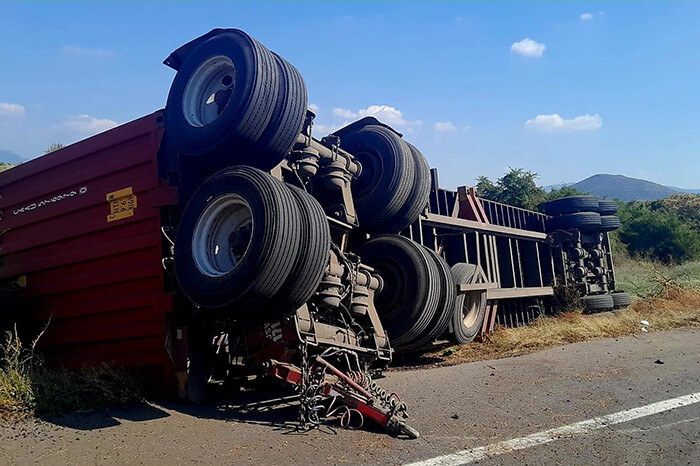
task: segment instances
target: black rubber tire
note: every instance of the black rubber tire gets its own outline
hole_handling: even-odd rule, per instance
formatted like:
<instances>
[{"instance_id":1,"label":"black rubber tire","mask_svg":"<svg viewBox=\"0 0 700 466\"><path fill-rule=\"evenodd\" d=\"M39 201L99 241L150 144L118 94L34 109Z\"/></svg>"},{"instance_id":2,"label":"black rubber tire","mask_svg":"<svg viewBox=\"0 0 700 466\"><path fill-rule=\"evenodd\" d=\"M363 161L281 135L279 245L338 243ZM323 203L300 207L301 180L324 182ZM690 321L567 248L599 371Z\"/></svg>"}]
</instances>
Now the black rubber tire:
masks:
<instances>
[{"instance_id":1,"label":"black rubber tire","mask_svg":"<svg viewBox=\"0 0 700 466\"><path fill-rule=\"evenodd\" d=\"M610 199L599 199L599 204L598 211L602 216L613 215L618 212L618 206L617 201Z\"/></svg>"},{"instance_id":2,"label":"black rubber tire","mask_svg":"<svg viewBox=\"0 0 700 466\"><path fill-rule=\"evenodd\" d=\"M613 231L618 229L622 226L619 217L612 215L601 215L601 224L600 231Z\"/></svg>"},{"instance_id":3,"label":"black rubber tire","mask_svg":"<svg viewBox=\"0 0 700 466\"><path fill-rule=\"evenodd\" d=\"M601 216L595 212L577 212L550 218L547 221L547 231L574 229L585 231L595 231L600 229L601 225Z\"/></svg>"},{"instance_id":4,"label":"black rubber tire","mask_svg":"<svg viewBox=\"0 0 700 466\"><path fill-rule=\"evenodd\" d=\"M267 170L275 166L284 155L271 158L266 154L261 155L260 146L256 144L267 127L275 110L280 78L278 66L271 52L250 36L240 30L228 30L203 42L187 55L172 83L164 114L168 137L179 152L195 156L221 156L227 158L230 164L245 164ZM183 98L188 83L201 64L210 58L221 55L228 57L234 65L234 87L229 101L219 116L208 125L196 126L189 123L183 109Z\"/></svg>"},{"instance_id":5,"label":"black rubber tire","mask_svg":"<svg viewBox=\"0 0 700 466\"><path fill-rule=\"evenodd\" d=\"M374 268L384 281L383 287L375 296L375 305L381 321L388 335L394 349L404 349L422 333L426 330L436 312L440 297L440 279L437 265L422 246L405 237L396 235L380 235L373 238L363 245L359 251L362 262Z\"/></svg>"},{"instance_id":6,"label":"black rubber tire","mask_svg":"<svg viewBox=\"0 0 700 466\"><path fill-rule=\"evenodd\" d=\"M456 285L449 266L445 260L435 252L428 248L424 248L434 261L438 268L440 279L440 296L437 308L435 314L427 328L418 338L410 343L410 347L418 349L427 346L439 337L444 334L448 327L454 310L456 294Z\"/></svg>"},{"instance_id":7,"label":"black rubber tire","mask_svg":"<svg viewBox=\"0 0 700 466\"><path fill-rule=\"evenodd\" d=\"M355 156L362 166L360 177L352 183L352 191L361 231L377 233L385 233L396 228L391 223L399 213L412 191L415 178L415 165L408 145L394 132L382 126L368 125L344 135L341 141L342 148Z\"/></svg>"},{"instance_id":8,"label":"black rubber tire","mask_svg":"<svg viewBox=\"0 0 700 466\"><path fill-rule=\"evenodd\" d=\"M269 158L275 159L275 156L282 157L288 155L301 131L305 120L308 103L307 89L303 78L297 69L277 54L273 53L280 74L278 94L274 113L268 125L260 139L260 144L269 154Z\"/></svg>"},{"instance_id":9,"label":"black rubber tire","mask_svg":"<svg viewBox=\"0 0 700 466\"><path fill-rule=\"evenodd\" d=\"M430 167L424 155L413 145L404 141L410 150L415 169L415 177L412 185L413 189L410 193L408 198L399 211L382 229L386 232L397 233L414 223L429 203L431 184Z\"/></svg>"},{"instance_id":10,"label":"black rubber tire","mask_svg":"<svg viewBox=\"0 0 700 466\"><path fill-rule=\"evenodd\" d=\"M581 299L584 309L588 313L595 313L599 312L606 311L613 309L614 305L613 297L609 294L602 294L600 295L591 295L583 296Z\"/></svg>"},{"instance_id":11,"label":"black rubber tire","mask_svg":"<svg viewBox=\"0 0 700 466\"><path fill-rule=\"evenodd\" d=\"M225 169L210 177L193 195L182 214L176 234L174 259L176 276L182 291L194 303L207 309L231 305L237 307L241 318L251 314L276 294L287 278L297 258L301 236L301 215L294 197L284 184L263 171L250 167L241 166ZM193 256L193 238L198 221L207 206L227 194L236 194L245 200L250 210L253 224L247 248L235 268L220 276L208 275L200 270Z\"/></svg>"},{"instance_id":12,"label":"black rubber tire","mask_svg":"<svg viewBox=\"0 0 700 466\"><path fill-rule=\"evenodd\" d=\"M288 277L276 295L265 305L266 315L280 317L294 311L309 300L318 287L328 264L331 245L331 238L329 226L325 213L318 201L305 191L296 187L287 185L295 199L301 213L302 232L299 252L296 260Z\"/></svg>"},{"instance_id":13,"label":"black rubber tire","mask_svg":"<svg viewBox=\"0 0 700 466\"><path fill-rule=\"evenodd\" d=\"M632 298L630 294L625 292L613 292L609 295L612 297L614 306L615 309L619 309L627 307L631 304Z\"/></svg>"},{"instance_id":14,"label":"black rubber tire","mask_svg":"<svg viewBox=\"0 0 700 466\"><path fill-rule=\"evenodd\" d=\"M593 196L572 196L569 197L558 199L544 203L539 206L540 210L549 215L554 216L579 212L597 212L599 207L599 201L597 197Z\"/></svg>"},{"instance_id":15,"label":"black rubber tire","mask_svg":"<svg viewBox=\"0 0 700 466\"><path fill-rule=\"evenodd\" d=\"M451 315L451 326L453 330L451 336L454 341L459 344L466 344L471 343L481 330L485 316L487 303L486 294L486 290L458 294L455 301ZM456 284L468 284L476 271L476 265L465 263L456 263L452 268L452 273ZM464 320L464 311L465 307L474 313L474 320L466 327Z\"/></svg>"}]
</instances>

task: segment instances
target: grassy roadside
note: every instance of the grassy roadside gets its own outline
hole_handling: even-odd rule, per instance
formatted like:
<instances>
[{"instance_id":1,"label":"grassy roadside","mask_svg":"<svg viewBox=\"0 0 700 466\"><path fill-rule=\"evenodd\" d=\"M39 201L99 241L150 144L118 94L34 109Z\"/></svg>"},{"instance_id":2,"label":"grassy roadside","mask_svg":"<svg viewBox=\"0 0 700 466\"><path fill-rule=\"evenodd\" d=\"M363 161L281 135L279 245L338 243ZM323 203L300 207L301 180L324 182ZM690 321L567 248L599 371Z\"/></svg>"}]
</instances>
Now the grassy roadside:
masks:
<instances>
[{"instance_id":1,"label":"grassy roadside","mask_svg":"<svg viewBox=\"0 0 700 466\"><path fill-rule=\"evenodd\" d=\"M47 370L35 356L31 350L23 345L15 332L6 332L4 341L0 346L0 421L9 421L18 420L33 416L51 416L67 412L86 411L109 406L118 406L142 402L144 390L142 379L136 370L128 368L116 368L106 365L73 371L57 370Z\"/></svg>"},{"instance_id":2,"label":"grassy roadside","mask_svg":"<svg viewBox=\"0 0 700 466\"><path fill-rule=\"evenodd\" d=\"M558 316L541 318L531 325L517 328L500 329L490 336L485 342L456 346L426 354L425 359L444 365L514 356L565 344L611 337L629 336L645 332L682 328L700 328L700 261L673 267L647 262L638 261L622 257L616 266L618 289L629 291L635 296L632 305L622 310L591 315L584 315L579 311L567 312ZM644 325L641 321L646 321L650 325Z\"/></svg>"},{"instance_id":3,"label":"grassy roadside","mask_svg":"<svg viewBox=\"0 0 700 466\"><path fill-rule=\"evenodd\" d=\"M576 311L564 313L558 316L540 318L530 326L498 330L484 342L452 347L424 355L423 360L445 365L520 355L555 346L601 338L626 336L652 331L680 328L700 328L700 261L675 267L637 261L622 257L616 267L618 278L618 288L632 292L636 299L628 309L594 315L584 315ZM103 366L71 372L47 370L20 341L15 332L8 332L0 346L0 421L25 418L33 415L48 416L65 412L93 410L101 407L130 404L143 401L144 388L141 382L142 378L132 369Z\"/></svg>"}]
</instances>

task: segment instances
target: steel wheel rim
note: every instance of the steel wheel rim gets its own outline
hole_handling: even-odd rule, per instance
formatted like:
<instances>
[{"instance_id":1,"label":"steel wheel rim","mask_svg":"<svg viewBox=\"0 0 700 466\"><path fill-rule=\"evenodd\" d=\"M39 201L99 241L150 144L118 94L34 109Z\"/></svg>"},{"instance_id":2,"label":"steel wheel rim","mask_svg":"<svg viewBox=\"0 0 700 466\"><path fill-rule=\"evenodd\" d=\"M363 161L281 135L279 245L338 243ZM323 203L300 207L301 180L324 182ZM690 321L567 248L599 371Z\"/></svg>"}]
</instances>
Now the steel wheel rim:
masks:
<instances>
[{"instance_id":1,"label":"steel wheel rim","mask_svg":"<svg viewBox=\"0 0 700 466\"><path fill-rule=\"evenodd\" d=\"M466 328L470 328L476 323L479 312L480 302L480 293L471 292L466 294L464 300L462 307L462 323Z\"/></svg>"},{"instance_id":2,"label":"steel wheel rim","mask_svg":"<svg viewBox=\"0 0 700 466\"><path fill-rule=\"evenodd\" d=\"M211 201L201 214L195 226L192 242L192 254L196 267L206 276L214 278L224 276L236 268L247 252L253 232L254 225L251 208L241 196L234 194L226 194Z\"/></svg>"},{"instance_id":3,"label":"steel wheel rim","mask_svg":"<svg viewBox=\"0 0 700 466\"><path fill-rule=\"evenodd\" d=\"M228 104L235 85L235 66L229 57L220 55L209 58L200 65L191 76L184 90L182 102L182 108L185 119L192 127L203 127L209 125L217 119Z\"/></svg>"}]
</instances>

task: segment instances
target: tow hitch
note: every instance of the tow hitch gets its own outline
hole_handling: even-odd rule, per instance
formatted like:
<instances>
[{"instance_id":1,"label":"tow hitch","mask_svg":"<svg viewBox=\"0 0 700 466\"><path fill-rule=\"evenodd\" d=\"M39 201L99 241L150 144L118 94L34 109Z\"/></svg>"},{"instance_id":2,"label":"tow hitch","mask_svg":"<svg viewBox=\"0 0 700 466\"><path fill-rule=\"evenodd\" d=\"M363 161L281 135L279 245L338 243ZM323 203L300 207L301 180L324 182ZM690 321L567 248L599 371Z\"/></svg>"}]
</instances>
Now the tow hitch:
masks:
<instances>
[{"instance_id":1,"label":"tow hitch","mask_svg":"<svg viewBox=\"0 0 700 466\"><path fill-rule=\"evenodd\" d=\"M305 428L313 428L332 419L338 419L342 427L350 429L360 429L368 419L384 427L396 435L403 435L410 439L417 439L420 433L405 422L408 417L406 405L396 393L386 393L367 373L353 371L348 374L340 370L320 356L315 356L306 371L295 365L277 361L270 361L270 374L295 386L300 393L300 423ZM330 354L337 355L345 350L332 350Z\"/></svg>"}]
</instances>

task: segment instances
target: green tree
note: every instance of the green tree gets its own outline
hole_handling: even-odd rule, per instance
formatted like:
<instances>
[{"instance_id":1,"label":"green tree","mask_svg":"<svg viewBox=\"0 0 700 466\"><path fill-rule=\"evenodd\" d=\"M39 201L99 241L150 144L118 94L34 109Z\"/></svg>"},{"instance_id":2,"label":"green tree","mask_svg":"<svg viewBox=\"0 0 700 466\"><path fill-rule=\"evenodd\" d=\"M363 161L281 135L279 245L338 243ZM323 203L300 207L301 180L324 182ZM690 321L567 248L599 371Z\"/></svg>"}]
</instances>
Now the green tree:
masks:
<instances>
[{"instance_id":1,"label":"green tree","mask_svg":"<svg viewBox=\"0 0 700 466\"><path fill-rule=\"evenodd\" d=\"M56 142L58 143L53 143L49 145L49 146L44 152L44 154L47 154L63 148L64 147L66 147L61 143L60 143Z\"/></svg>"},{"instance_id":2,"label":"green tree","mask_svg":"<svg viewBox=\"0 0 700 466\"><path fill-rule=\"evenodd\" d=\"M676 216L676 217L695 231L700 234L700 195L685 193L673 195L659 200L650 202L649 205L652 210L661 210Z\"/></svg>"},{"instance_id":3,"label":"green tree","mask_svg":"<svg viewBox=\"0 0 700 466\"><path fill-rule=\"evenodd\" d=\"M547 194L547 201L555 200L566 197L577 196L588 194L588 193L583 192L571 187L567 186L563 186L559 188L554 188L550 190Z\"/></svg>"},{"instance_id":4,"label":"green tree","mask_svg":"<svg viewBox=\"0 0 700 466\"><path fill-rule=\"evenodd\" d=\"M535 181L539 176L539 174L521 169L516 169L510 168L508 172L494 183L485 176L480 176L477 180L476 190L479 196L483 198L488 199L518 207L529 209L535 209L537 205L547 200L547 194L541 187L537 186Z\"/></svg>"},{"instance_id":5,"label":"green tree","mask_svg":"<svg viewBox=\"0 0 700 466\"><path fill-rule=\"evenodd\" d=\"M624 244L631 255L657 260L667 263L679 263L700 258L700 235L681 220L675 215L663 209L652 209L649 203L635 202L621 204L619 215L623 226L618 232L619 239Z\"/></svg>"}]
</instances>

